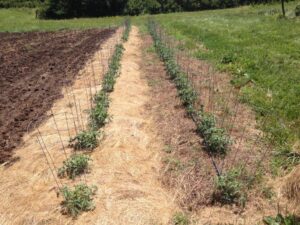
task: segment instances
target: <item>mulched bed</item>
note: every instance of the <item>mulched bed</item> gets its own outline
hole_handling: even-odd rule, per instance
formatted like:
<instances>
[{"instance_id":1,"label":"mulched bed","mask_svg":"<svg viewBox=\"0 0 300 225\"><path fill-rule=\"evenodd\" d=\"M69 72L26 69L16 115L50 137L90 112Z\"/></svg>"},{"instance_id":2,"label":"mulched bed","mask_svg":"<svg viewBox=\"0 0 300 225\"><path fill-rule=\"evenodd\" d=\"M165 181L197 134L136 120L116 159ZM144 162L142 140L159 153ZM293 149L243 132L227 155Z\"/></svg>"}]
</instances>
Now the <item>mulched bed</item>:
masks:
<instances>
[{"instance_id":1,"label":"mulched bed","mask_svg":"<svg viewBox=\"0 0 300 225\"><path fill-rule=\"evenodd\" d=\"M163 63L159 60L155 53L145 52L143 58L143 69L145 76L151 89L151 103L147 106L149 110L149 116L154 115L155 123L160 136L165 144L163 166L161 176L162 182L175 193L178 203L183 207L189 210L193 210L206 205L211 204L212 200L213 184L216 173L213 167L211 160L208 156L202 149L201 139L196 133L196 127L193 121L187 117L185 108L182 105L177 93L176 87L166 74ZM144 49L149 49L152 43L151 38L148 36L144 38Z\"/></svg>"}]
</instances>

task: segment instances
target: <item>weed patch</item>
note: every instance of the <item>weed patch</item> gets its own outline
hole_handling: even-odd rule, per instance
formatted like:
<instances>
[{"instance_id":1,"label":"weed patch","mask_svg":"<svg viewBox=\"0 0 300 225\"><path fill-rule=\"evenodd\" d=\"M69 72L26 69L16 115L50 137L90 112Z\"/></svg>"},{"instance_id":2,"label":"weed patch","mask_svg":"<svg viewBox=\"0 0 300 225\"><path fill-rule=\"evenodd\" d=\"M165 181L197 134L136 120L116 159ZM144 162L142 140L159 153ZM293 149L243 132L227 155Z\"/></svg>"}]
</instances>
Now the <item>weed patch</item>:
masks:
<instances>
[{"instance_id":1,"label":"weed patch","mask_svg":"<svg viewBox=\"0 0 300 225\"><path fill-rule=\"evenodd\" d=\"M175 212L175 216L174 214L172 224L175 225L189 225L190 223L189 219L188 218L184 213L180 212L176 213Z\"/></svg>"},{"instance_id":2,"label":"weed patch","mask_svg":"<svg viewBox=\"0 0 300 225\"><path fill-rule=\"evenodd\" d=\"M184 167L183 163L178 159L172 157L168 157L164 160L164 164L165 162L168 166L168 170L177 171L182 170Z\"/></svg>"},{"instance_id":3,"label":"weed patch","mask_svg":"<svg viewBox=\"0 0 300 225\"><path fill-rule=\"evenodd\" d=\"M268 199L272 199L275 194L272 188L270 187L263 187L261 191L261 192L264 197Z\"/></svg>"},{"instance_id":4,"label":"weed patch","mask_svg":"<svg viewBox=\"0 0 300 225\"><path fill-rule=\"evenodd\" d=\"M280 168L286 171L292 171L290 170L296 166L296 165L300 164L300 154L297 152L293 151L287 146L281 146L273 155L272 161L271 163L273 171L274 174L278 174L280 171L277 169Z\"/></svg>"}]
</instances>

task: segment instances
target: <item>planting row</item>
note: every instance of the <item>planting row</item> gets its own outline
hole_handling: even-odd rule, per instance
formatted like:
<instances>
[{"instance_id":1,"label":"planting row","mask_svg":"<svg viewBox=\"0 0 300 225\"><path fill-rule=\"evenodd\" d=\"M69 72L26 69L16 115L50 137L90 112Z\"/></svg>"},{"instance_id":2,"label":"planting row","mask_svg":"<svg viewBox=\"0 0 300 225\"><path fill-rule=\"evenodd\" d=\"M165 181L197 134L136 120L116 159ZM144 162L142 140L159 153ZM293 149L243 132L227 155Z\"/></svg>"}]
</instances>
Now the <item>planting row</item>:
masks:
<instances>
[{"instance_id":1,"label":"planting row","mask_svg":"<svg viewBox=\"0 0 300 225\"><path fill-rule=\"evenodd\" d=\"M114 90L114 85L119 74L120 65L120 61L124 51L123 44L117 44L114 52L110 60L109 66L108 70L104 76L102 83L102 89L93 97L94 106L90 111L88 127L87 130L81 132L71 139L69 145L73 148L75 152L70 158L63 162L63 166L58 169L58 177L62 178L66 177L72 179L89 171L89 163L91 160L90 156L81 153L77 153L78 150L89 152L95 149L98 145L100 137L102 133L101 129L108 122L109 118L108 110L109 104L109 93ZM62 203L62 211L65 213L75 217L81 212L90 210L94 208L92 195L93 196L98 188L94 186L90 187L85 184L79 184L72 188L65 186L60 190L64 199ZM131 24L129 20L125 20L125 29L123 33L122 39L124 42L128 40Z\"/></svg>"},{"instance_id":2,"label":"planting row","mask_svg":"<svg viewBox=\"0 0 300 225\"><path fill-rule=\"evenodd\" d=\"M197 130L202 137L203 137L206 148L209 154L214 155L225 156L228 150L229 150L230 140L224 129L216 127L216 120L214 116L210 113L205 112L203 106L198 109L196 108L197 93L193 87L186 74L182 71L180 67L177 63L172 50L164 43L163 43L159 34L157 31L157 26L154 21L149 21L149 30L153 38L155 47L160 57L164 62L167 69L169 75L176 85L180 97L183 103L187 110L188 115L192 117L195 122L197 126Z\"/></svg>"},{"instance_id":3,"label":"planting row","mask_svg":"<svg viewBox=\"0 0 300 225\"><path fill-rule=\"evenodd\" d=\"M186 73L182 69L177 63L173 49L169 47L168 43L164 42L162 36L162 32L154 20L148 20L148 28L154 42L154 46L158 54L165 65L168 74L178 90L178 94L182 102L186 109L188 115L192 118L196 125L198 134L203 138L203 143L205 147L205 150L211 158L217 175L215 180L215 188L213 197L215 201L228 204L233 203L240 203L244 204L246 196L245 191L248 185L244 185L242 181L244 179L243 175L245 172L243 168L236 168L223 172L215 162L216 157L224 159L230 150L231 140L225 129L217 126L216 117L212 113L206 112L203 106L198 106L197 102L198 98L198 94Z\"/></svg>"}]
</instances>

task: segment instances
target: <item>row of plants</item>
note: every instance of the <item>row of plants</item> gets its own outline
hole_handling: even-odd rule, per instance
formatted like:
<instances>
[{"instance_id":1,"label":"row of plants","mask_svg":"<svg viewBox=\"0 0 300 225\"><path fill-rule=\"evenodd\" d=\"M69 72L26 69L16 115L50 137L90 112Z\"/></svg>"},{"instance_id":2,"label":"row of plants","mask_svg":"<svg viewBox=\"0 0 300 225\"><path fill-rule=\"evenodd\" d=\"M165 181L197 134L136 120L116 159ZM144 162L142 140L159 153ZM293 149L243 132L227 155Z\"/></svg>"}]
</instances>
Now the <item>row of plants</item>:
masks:
<instances>
[{"instance_id":1,"label":"row of plants","mask_svg":"<svg viewBox=\"0 0 300 225\"><path fill-rule=\"evenodd\" d=\"M68 177L66 178L74 179L78 176L83 174L89 171L89 163L91 160L90 156L83 154L77 154L76 151L82 150L86 152L95 150L94 149L98 146L99 140L98 140L101 133L100 129L108 122L109 118L108 110L109 104L109 93L113 91L115 82L119 74L119 70L121 65L120 61L124 51L123 44L117 44L114 52L110 60L108 70L104 76L102 84L102 90L97 93L96 94L93 99L94 105L90 112L88 129L79 133L73 138L70 141L70 145L76 152L70 158L63 162L63 166L58 169L58 177L63 178ZM98 188L94 186L90 187L85 184L77 184L73 189L66 186L60 190L64 200L62 202L62 212L75 218L83 211L88 211L95 208L92 197ZM129 33L131 28L131 24L128 18L125 22L125 29L123 33L122 39L124 42L128 40Z\"/></svg>"},{"instance_id":2,"label":"row of plants","mask_svg":"<svg viewBox=\"0 0 300 225\"><path fill-rule=\"evenodd\" d=\"M213 114L205 111L203 106L199 107L198 108L196 103L198 94L189 80L187 76L176 62L176 58L172 49L170 49L161 36L161 32L158 27L155 21L149 19L148 24L148 28L154 42L154 46L158 54L165 65L168 74L178 89L178 94L182 102L186 109L188 115L192 118L196 125L198 134L203 138L203 142L205 146L205 149L211 157L225 157L230 148L231 141L229 136L223 128L217 127L216 118ZM245 185L242 180L241 169L237 168L222 173L216 165L215 166L217 175L215 181L214 201L217 201L223 204L230 204L235 203L244 205L246 196L245 191L248 185Z\"/></svg>"},{"instance_id":3,"label":"row of plants","mask_svg":"<svg viewBox=\"0 0 300 225\"><path fill-rule=\"evenodd\" d=\"M153 21L149 21L148 26L151 35L154 41L154 45L160 57L165 64L168 73L171 79L173 80L177 87L179 96L187 110L188 115L193 118L197 126L197 130L199 134L203 137L206 148L209 154L219 156L225 156L228 150L229 150L230 140L224 129L216 127L216 121L215 116L210 113L204 111L204 108L197 109L196 104L197 96L198 94L189 80L187 75L182 71L180 67L177 63L174 54L173 50L168 47L163 41L157 31L157 24Z\"/></svg>"},{"instance_id":4,"label":"row of plants","mask_svg":"<svg viewBox=\"0 0 300 225\"><path fill-rule=\"evenodd\" d=\"M127 29L126 28L123 34L122 39L123 41L127 41L129 37L129 34L131 30L131 20L128 18L126 18L125 21L125 26Z\"/></svg>"}]
</instances>

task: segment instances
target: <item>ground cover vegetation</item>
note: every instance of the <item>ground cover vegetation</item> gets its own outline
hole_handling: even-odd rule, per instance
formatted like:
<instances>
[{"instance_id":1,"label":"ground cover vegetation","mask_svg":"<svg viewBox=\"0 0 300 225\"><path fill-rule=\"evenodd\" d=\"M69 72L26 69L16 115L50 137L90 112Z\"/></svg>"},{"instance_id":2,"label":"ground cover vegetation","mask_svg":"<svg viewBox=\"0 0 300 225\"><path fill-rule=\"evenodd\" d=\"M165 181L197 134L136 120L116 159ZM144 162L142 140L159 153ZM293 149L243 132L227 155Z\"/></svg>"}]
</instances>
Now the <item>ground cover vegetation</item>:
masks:
<instances>
[{"instance_id":1,"label":"ground cover vegetation","mask_svg":"<svg viewBox=\"0 0 300 225\"><path fill-rule=\"evenodd\" d=\"M57 170L58 176L61 178L67 177L71 179L75 179L75 177L87 172L89 167L90 157L81 153L79 155L77 151L84 150L93 151L97 146L99 141L98 137L101 131L100 129L106 124L108 118L109 96L108 98L109 92L112 92L121 65L120 61L124 51L123 44L116 44L114 52L110 60L108 70L104 76L102 84L102 89L100 92L96 93L93 100L95 105L91 110L90 115L90 120L88 128L86 131L82 131L70 140L70 147L74 147L75 153L70 158L63 162L63 166ZM82 212L94 209L93 201L92 197L97 189L97 187L89 187L86 183L84 184L75 185L74 189L69 188L68 186L64 186L60 191L64 199L62 203L62 212L70 215L75 218ZM125 27L122 38L123 41L127 41L131 26L130 20L125 20Z\"/></svg>"},{"instance_id":2,"label":"ground cover vegetation","mask_svg":"<svg viewBox=\"0 0 300 225\"><path fill-rule=\"evenodd\" d=\"M177 225L189 225L190 223L189 219L188 218L184 213L180 212L179 212L175 214L173 218L172 224Z\"/></svg>"},{"instance_id":3,"label":"ground cover vegetation","mask_svg":"<svg viewBox=\"0 0 300 225\"><path fill-rule=\"evenodd\" d=\"M290 19L280 19L281 9L280 4L264 6L244 7L233 9L191 13L181 13L155 16L156 18L167 32L175 37L181 44L180 48L187 50L194 57L211 62L215 67L232 75L231 83L241 91L240 101L249 104L256 113L257 119L260 124L260 128L268 134L268 139L276 149L273 153L272 167L275 174L286 170L288 171L300 162L299 147L300 129L299 81L299 56L298 52L299 46L298 36L299 30L299 20L295 17L295 8L298 2L291 2L286 5L286 16ZM213 123L213 119L208 116L209 123Z\"/></svg>"}]
</instances>

